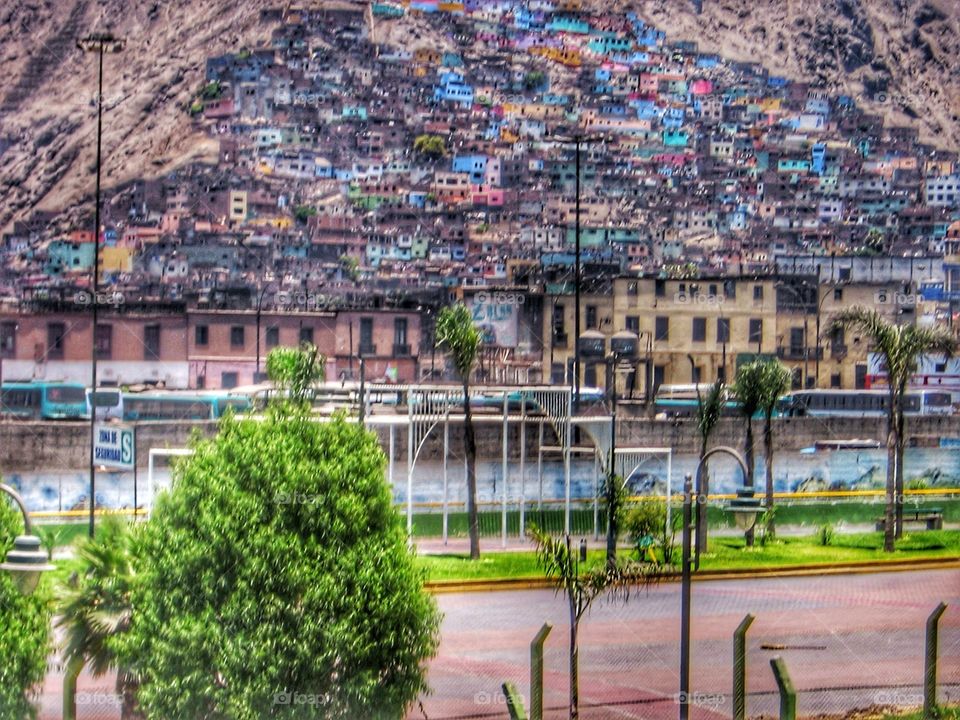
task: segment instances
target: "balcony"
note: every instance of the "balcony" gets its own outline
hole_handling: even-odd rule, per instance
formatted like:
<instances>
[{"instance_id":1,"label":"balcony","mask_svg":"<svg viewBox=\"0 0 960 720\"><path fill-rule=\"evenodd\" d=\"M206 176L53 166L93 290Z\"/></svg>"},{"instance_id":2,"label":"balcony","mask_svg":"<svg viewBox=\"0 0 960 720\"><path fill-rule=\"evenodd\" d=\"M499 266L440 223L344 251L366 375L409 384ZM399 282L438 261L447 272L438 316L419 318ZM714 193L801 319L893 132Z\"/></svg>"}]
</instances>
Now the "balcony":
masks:
<instances>
[{"instance_id":1,"label":"balcony","mask_svg":"<svg viewBox=\"0 0 960 720\"><path fill-rule=\"evenodd\" d=\"M554 333L552 337L552 343L554 348L568 348L568 338L569 337L567 333Z\"/></svg>"},{"instance_id":2,"label":"balcony","mask_svg":"<svg viewBox=\"0 0 960 720\"><path fill-rule=\"evenodd\" d=\"M408 357L411 355L410 344L393 344L393 357Z\"/></svg>"},{"instance_id":3,"label":"balcony","mask_svg":"<svg viewBox=\"0 0 960 720\"><path fill-rule=\"evenodd\" d=\"M845 358L848 352L848 347L844 344L831 344L831 358L835 360L841 360Z\"/></svg>"},{"instance_id":4,"label":"balcony","mask_svg":"<svg viewBox=\"0 0 960 720\"><path fill-rule=\"evenodd\" d=\"M791 346L785 347L777 347L777 358L785 360L822 360L823 356L823 347L811 347L807 348Z\"/></svg>"},{"instance_id":5,"label":"balcony","mask_svg":"<svg viewBox=\"0 0 960 720\"><path fill-rule=\"evenodd\" d=\"M367 343L361 342L358 348L358 354L361 356L374 356L377 354L376 345L372 343Z\"/></svg>"}]
</instances>

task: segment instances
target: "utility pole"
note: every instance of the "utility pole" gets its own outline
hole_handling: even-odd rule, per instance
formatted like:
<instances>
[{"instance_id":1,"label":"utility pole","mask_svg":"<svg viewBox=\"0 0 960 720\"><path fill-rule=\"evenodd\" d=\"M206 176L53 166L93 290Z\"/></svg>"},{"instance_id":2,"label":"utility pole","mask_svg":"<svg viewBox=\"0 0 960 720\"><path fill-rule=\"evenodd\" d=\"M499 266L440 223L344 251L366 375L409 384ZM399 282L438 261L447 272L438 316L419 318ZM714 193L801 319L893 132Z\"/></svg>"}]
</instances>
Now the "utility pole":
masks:
<instances>
[{"instance_id":1,"label":"utility pole","mask_svg":"<svg viewBox=\"0 0 960 720\"><path fill-rule=\"evenodd\" d=\"M85 52L96 52L98 57L97 127L95 204L94 223L94 252L92 276L92 294L91 303L92 313L91 336L91 397L89 479L90 490L89 499L89 534L92 539L95 532L95 479L96 467L94 454L96 425L97 349L96 345L97 334L99 279L101 186L102 148L103 73L104 54L121 52L125 42L108 33L90 35L77 41L77 47Z\"/></svg>"}]
</instances>

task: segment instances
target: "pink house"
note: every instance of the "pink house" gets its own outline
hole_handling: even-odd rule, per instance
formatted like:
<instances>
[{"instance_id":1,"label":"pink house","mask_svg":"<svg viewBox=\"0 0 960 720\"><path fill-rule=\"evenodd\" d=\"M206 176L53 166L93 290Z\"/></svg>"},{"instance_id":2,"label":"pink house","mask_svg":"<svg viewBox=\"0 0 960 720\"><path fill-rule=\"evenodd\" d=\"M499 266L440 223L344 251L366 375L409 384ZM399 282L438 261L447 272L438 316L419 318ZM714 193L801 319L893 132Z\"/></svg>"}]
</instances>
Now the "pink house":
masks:
<instances>
[{"instance_id":1,"label":"pink house","mask_svg":"<svg viewBox=\"0 0 960 720\"><path fill-rule=\"evenodd\" d=\"M504 189L494 188L484 185L474 185L472 188L472 200L473 204L479 206L484 205L498 207L503 206L505 201L505 194Z\"/></svg>"},{"instance_id":2,"label":"pink house","mask_svg":"<svg viewBox=\"0 0 960 720\"><path fill-rule=\"evenodd\" d=\"M699 79L692 81L690 87L691 93L696 96L705 95L709 94L713 92L713 85L712 81L705 79Z\"/></svg>"}]
</instances>

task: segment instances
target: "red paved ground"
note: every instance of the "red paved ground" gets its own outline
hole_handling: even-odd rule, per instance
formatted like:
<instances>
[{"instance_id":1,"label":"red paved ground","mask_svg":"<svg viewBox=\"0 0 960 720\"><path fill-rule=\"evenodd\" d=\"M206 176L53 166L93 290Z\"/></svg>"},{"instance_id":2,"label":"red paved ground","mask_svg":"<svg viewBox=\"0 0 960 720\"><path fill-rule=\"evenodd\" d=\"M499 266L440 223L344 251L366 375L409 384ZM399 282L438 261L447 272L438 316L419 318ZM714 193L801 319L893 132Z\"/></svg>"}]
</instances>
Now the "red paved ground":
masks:
<instances>
[{"instance_id":1,"label":"red paved ground","mask_svg":"<svg viewBox=\"0 0 960 720\"><path fill-rule=\"evenodd\" d=\"M776 716L777 700L769 659L778 654L784 657L799 691L799 713L806 716L875 704L919 705L923 668L923 631L926 618L941 599L951 605L941 620L940 657L940 699L960 702L960 570L934 570L917 572L797 578L698 582L693 586L693 719L702 720L730 717L732 633L747 611L757 616L748 636L748 714ZM546 590L437 596L445 616L439 655L430 663L429 678L434 692L422 701L428 720L508 717L499 684L509 679L528 695L529 641L545 620L555 624L546 646L546 716L551 719L565 717L568 690L566 610L563 599ZM586 720L626 718L676 719L679 652L679 584L669 583L638 594L627 604L598 602L581 625L581 716ZM118 720L112 678L95 680L82 676L77 720ZM43 688L41 720L59 720L62 676L52 672ZM774 651L762 649L762 644L787 645L788 649ZM408 717L424 718L418 707Z\"/></svg>"}]
</instances>

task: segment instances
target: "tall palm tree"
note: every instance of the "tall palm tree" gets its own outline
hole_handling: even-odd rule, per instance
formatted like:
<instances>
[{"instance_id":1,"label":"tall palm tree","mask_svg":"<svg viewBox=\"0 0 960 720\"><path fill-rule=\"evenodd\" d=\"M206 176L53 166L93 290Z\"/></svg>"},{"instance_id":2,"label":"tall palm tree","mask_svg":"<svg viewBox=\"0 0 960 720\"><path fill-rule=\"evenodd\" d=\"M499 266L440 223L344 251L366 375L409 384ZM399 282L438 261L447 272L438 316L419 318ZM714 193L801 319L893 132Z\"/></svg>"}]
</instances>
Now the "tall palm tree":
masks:
<instances>
[{"instance_id":1,"label":"tall palm tree","mask_svg":"<svg viewBox=\"0 0 960 720\"><path fill-rule=\"evenodd\" d=\"M762 396L760 392L760 377L763 373L763 360L756 360L740 367L737 371L733 388L741 414L746 420L746 430L744 448L744 457L747 469L747 476L745 480L745 486L751 489L754 485L754 445L753 422L754 417L761 408ZM754 542L754 532L752 528L745 532L745 541L747 546L752 546Z\"/></svg>"},{"instance_id":2,"label":"tall palm tree","mask_svg":"<svg viewBox=\"0 0 960 720\"><path fill-rule=\"evenodd\" d=\"M697 389L697 400L696 423L700 441L699 459L702 463L708 449L709 440L721 417L725 402L725 387L721 380L717 379L705 396L701 394L698 384ZM697 503L696 517L697 546L703 553L707 552L707 534L706 509L703 503ZM709 475L707 467L703 464L701 474L701 482L700 491L704 497L709 496Z\"/></svg>"},{"instance_id":3,"label":"tall palm tree","mask_svg":"<svg viewBox=\"0 0 960 720\"><path fill-rule=\"evenodd\" d=\"M941 353L948 356L955 352L957 345L956 339L950 331L941 327L923 327L912 324L897 325L888 321L876 310L857 306L843 310L834 317L832 328L853 328L870 338L872 346L882 357L887 369L888 380L887 428L886 443L887 451L886 504L884 518L884 550L891 553L894 549L894 540L902 534L903 457L906 438L903 401L907 386L921 356L932 353Z\"/></svg>"},{"instance_id":4,"label":"tall palm tree","mask_svg":"<svg viewBox=\"0 0 960 720\"><path fill-rule=\"evenodd\" d=\"M470 385L470 377L477 359L482 341L482 334L474 323L470 310L461 302L442 309L438 316L435 331L436 344L447 352L454 365L461 380L464 417L463 439L467 468L467 505L470 554L471 559L480 559L478 516L476 500L477 487L476 472L476 442L469 395Z\"/></svg>"},{"instance_id":5,"label":"tall palm tree","mask_svg":"<svg viewBox=\"0 0 960 720\"><path fill-rule=\"evenodd\" d=\"M76 551L80 566L59 593L57 625L65 630L65 642L63 653L66 664L64 683L63 719L70 720L76 719L76 684L78 676L87 665L96 677L112 669L117 669L117 692L122 698L122 715L124 719L138 717L135 708L136 677L128 668L119 667L112 642L128 629L131 617L130 594L135 576L132 559L132 535L123 520L107 517L99 527L96 538L82 538Z\"/></svg>"},{"instance_id":6,"label":"tall palm tree","mask_svg":"<svg viewBox=\"0 0 960 720\"><path fill-rule=\"evenodd\" d=\"M773 458L774 454L772 418L780 397L789 390L791 381L791 371L775 359L762 362L762 372L759 373L758 382L759 407L764 419L763 436L764 440L765 482L765 503L768 513L774 507ZM765 531L768 537L772 537L775 532L773 515L769 513Z\"/></svg>"}]
</instances>

